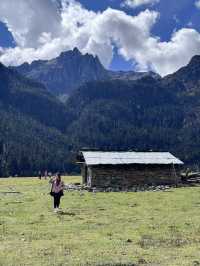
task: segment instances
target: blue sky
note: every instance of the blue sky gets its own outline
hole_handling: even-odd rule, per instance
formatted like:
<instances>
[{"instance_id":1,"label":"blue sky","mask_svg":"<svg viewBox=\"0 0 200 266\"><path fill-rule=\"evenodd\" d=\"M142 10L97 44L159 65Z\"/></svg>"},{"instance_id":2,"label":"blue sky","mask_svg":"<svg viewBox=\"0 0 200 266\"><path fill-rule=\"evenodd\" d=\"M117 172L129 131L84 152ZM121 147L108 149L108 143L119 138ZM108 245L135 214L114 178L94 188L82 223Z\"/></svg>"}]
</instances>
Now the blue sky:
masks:
<instances>
[{"instance_id":1,"label":"blue sky","mask_svg":"<svg viewBox=\"0 0 200 266\"><path fill-rule=\"evenodd\" d=\"M12 39L12 35L8 30L6 26L3 22L0 22L0 46L5 47L11 47L15 46L15 43L13 37Z\"/></svg>"},{"instance_id":2,"label":"blue sky","mask_svg":"<svg viewBox=\"0 0 200 266\"><path fill-rule=\"evenodd\" d=\"M125 70L134 69L142 71L150 68L163 75L170 73L187 63L194 54L200 53L200 25L199 21L200 15L200 5L199 0L182 0L178 1L170 0L83 0L69 0L70 4L69 8L62 11L62 27L65 22L65 30L60 30L59 22L60 18L53 10L57 6L52 4L55 0L43 0L44 4L41 5L41 1L37 0L18 0L17 12L13 13L11 11L15 6L16 0L1 0L0 5L0 51L2 55L0 59L4 64L18 64L23 62L18 59L23 57L26 62L29 55L31 60L38 59L43 59L53 57L62 50L72 49L73 45L78 47L83 52L90 52L98 55L100 59L105 66L115 70ZM70 33L71 29L67 28L67 18L70 22L72 14L80 15L76 23L82 24L86 25L77 38L76 31L79 27L72 32L73 38L71 39ZM69 43L67 43L67 37L61 41L57 50L52 47L56 42L57 38L62 38L57 34L59 31L69 36ZM41 13L40 24L37 20L38 9ZM109 19L113 25L114 34L109 26ZM142 50L139 46L144 46L144 42L148 43L147 47ZM105 25L105 32L103 33L99 25ZM49 25L53 19L52 23L55 30L51 30ZM95 35L94 27L97 27L98 36ZM185 53L184 49L191 49L190 53ZM171 49L177 48L177 52L170 52ZM179 57L179 53L184 53L183 58ZM48 45L48 55L44 50ZM176 64L172 62L173 58L178 61ZM33 15L32 21L27 20ZM45 40L44 48L40 49ZM43 30L38 30L42 24ZM140 38L141 33L141 37L146 30L145 36ZM50 43L51 41L53 45L49 49ZM81 15L85 13L86 19ZM144 20L145 26L139 16ZM100 35L104 41L99 40ZM113 11L108 11L109 6ZM115 13L120 10L123 13ZM24 19L20 18L24 13ZM172 35L177 33L174 39ZM183 39L183 47L180 46ZM36 38L41 41L35 42ZM57 0L63 2L68 0ZM146 1L150 3L141 4ZM87 29L91 31L88 35ZM87 46L85 39L87 35ZM79 4L79 11L76 10ZM134 29L137 37L134 36ZM148 48L148 52L145 56L145 53ZM89 11L93 11L91 16ZM14 49L6 50L10 47ZM91 23L95 24L90 27ZM137 2L137 6L133 4Z\"/></svg>"}]
</instances>

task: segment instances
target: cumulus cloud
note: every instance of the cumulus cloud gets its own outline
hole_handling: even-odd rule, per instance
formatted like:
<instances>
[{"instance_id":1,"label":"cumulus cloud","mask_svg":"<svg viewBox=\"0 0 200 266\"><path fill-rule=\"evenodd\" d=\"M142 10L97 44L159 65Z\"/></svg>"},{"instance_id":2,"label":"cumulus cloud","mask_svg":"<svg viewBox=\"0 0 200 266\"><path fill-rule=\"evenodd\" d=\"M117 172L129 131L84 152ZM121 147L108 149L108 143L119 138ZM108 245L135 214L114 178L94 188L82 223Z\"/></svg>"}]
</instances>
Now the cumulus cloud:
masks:
<instances>
[{"instance_id":1,"label":"cumulus cloud","mask_svg":"<svg viewBox=\"0 0 200 266\"><path fill-rule=\"evenodd\" d=\"M188 63L192 56L197 55L195 54L200 54L200 33L193 29L184 28L173 33L171 40L168 42L161 42L152 38L151 41L147 42L145 46L146 46L146 50L145 54L140 53L134 57L138 63L138 69L145 69L150 65L152 69L161 74L162 75L166 75L174 72L184 65ZM131 52L130 52L128 57L132 57Z\"/></svg>"},{"instance_id":2,"label":"cumulus cloud","mask_svg":"<svg viewBox=\"0 0 200 266\"><path fill-rule=\"evenodd\" d=\"M57 4L57 2L50 0L14 0L0 0L0 20L7 24L8 28L13 35L16 42L19 46L26 47L37 47L39 43L39 39L40 35L46 32L50 34L55 38L60 35L60 26L61 20Z\"/></svg>"},{"instance_id":3,"label":"cumulus cloud","mask_svg":"<svg viewBox=\"0 0 200 266\"><path fill-rule=\"evenodd\" d=\"M136 16L131 16L122 11L109 8L102 12L96 12L88 10L75 0L64 0L60 1L52 0L10 0L8 5L8 0L0 0L0 20L4 21L13 35L18 47L6 49L0 48L0 61L7 65L17 65L26 61L31 62L37 59L50 59L58 56L60 52L78 47L82 53L91 53L94 55L98 55L104 66L108 67L112 61L114 48L127 60L132 60L139 71L152 69L162 75L165 75L173 72L188 62L193 55L200 53L200 34L195 30L191 28L185 28L173 33L171 39L167 42L161 42L159 37L151 35L152 28L159 18L158 12L147 10L141 12ZM11 9L10 3L12 3L12 11Z\"/></svg>"},{"instance_id":4,"label":"cumulus cloud","mask_svg":"<svg viewBox=\"0 0 200 266\"><path fill-rule=\"evenodd\" d=\"M196 0L195 2L195 6L199 9L200 9L200 0Z\"/></svg>"},{"instance_id":5,"label":"cumulus cloud","mask_svg":"<svg viewBox=\"0 0 200 266\"><path fill-rule=\"evenodd\" d=\"M133 8L134 8L144 5L153 5L159 2L161 0L125 0L122 4L122 6L127 6Z\"/></svg>"},{"instance_id":6,"label":"cumulus cloud","mask_svg":"<svg viewBox=\"0 0 200 266\"><path fill-rule=\"evenodd\" d=\"M53 11L57 18L50 23L52 11L52 7L55 2L51 2L51 6L47 9L43 7L42 15L41 19L37 17L37 11L40 5L41 0L19 0L21 4L19 14L10 13L9 6L7 0L0 1L0 10L4 10L0 15L4 22L6 22L18 45L16 48L5 49L3 54L0 58L6 65L16 65L26 61L30 62L36 59L49 59L59 55L60 52L77 47L84 53L91 53L98 56L103 64L108 67L111 62L113 55L113 48L115 43L120 49L122 45L132 46L137 44L137 46L148 37L150 29L155 22L158 15L156 12L147 10L134 17L128 15L121 11L109 8L102 13L98 12L89 11L81 6L81 4L73 0L62 0L62 10ZM22 21L17 23L17 18L21 13L25 13ZM15 0L12 0L12 9L16 9L18 4ZM40 25L45 18L49 18L41 28ZM29 3L33 4L30 10ZM51 0L43 0L47 3ZM49 28L49 24L54 26Z\"/></svg>"}]
</instances>

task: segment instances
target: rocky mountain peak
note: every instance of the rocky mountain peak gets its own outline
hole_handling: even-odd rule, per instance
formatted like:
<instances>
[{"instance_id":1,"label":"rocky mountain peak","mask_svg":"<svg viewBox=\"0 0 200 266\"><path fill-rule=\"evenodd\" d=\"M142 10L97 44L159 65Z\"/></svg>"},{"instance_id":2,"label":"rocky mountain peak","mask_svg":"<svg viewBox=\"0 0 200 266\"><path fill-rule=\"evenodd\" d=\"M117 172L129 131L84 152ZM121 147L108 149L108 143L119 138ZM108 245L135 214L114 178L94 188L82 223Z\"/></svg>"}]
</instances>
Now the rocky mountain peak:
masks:
<instances>
[{"instance_id":1,"label":"rocky mountain peak","mask_svg":"<svg viewBox=\"0 0 200 266\"><path fill-rule=\"evenodd\" d=\"M0 68L1 74L3 72L7 72L7 68L4 64L0 62Z\"/></svg>"},{"instance_id":2,"label":"rocky mountain peak","mask_svg":"<svg viewBox=\"0 0 200 266\"><path fill-rule=\"evenodd\" d=\"M84 54L81 53L77 47L76 46L73 50L67 51L62 52L58 57L52 60L52 61L63 64L68 64L73 62L72 66L73 65L77 65L78 69L81 64L86 68L91 64L97 69L104 69L104 68L99 59L98 56L93 56L93 55L88 53Z\"/></svg>"},{"instance_id":3,"label":"rocky mountain peak","mask_svg":"<svg viewBox=\"0 0 200 266\"><path fill-rule=\"evenodd\" d=\"M0 62L0 78L2 78L4 76L8 76L9 75L11 70L5 66L5 65ZM1 79L0 81L1 83Z\"/></svg>"},{"instance_id":4,"label":"rocky mountain peak","mask_svg":"<svg viewBox=\"0 0 200 266\"><path fill-rule=\"evenodd\" d=\"M189 64L184 67L183 67L173 74L171 75L174 75L180 78L184 81L188 81L192 80L194 81L199 80L200 70L200 55L196 55L190 60Z\"/></svg>"},{"instance_id":5,"label":"rocky mountain peak","mask_svg":"<svg viewBox=\"0 0 200 266\"><path fill-rule=\"evenodd\" d=\"M65 51L60 53L60 55L56 58L60 59L58 58L63 59L64 59L68 57L75 56L75 57L79 56L83 56L82 55L78 48L76 46L73 50Z\"/></svg>"},{"instance_id":6,"label":"rocky mountain peak","mask_svg":"<svg viewBox=\"0 0 200 266\"><path fill-rule=\"evenodd\" d=\"M56 58L49 60L43 60L33 61L30 65L24 64L18 67L14 67L20 74L44 84L50 92L56 95L68 95L73 89L77 88L84 83L89 81L106 79L108 75L107 70L105 70L98 57L94 57L93 55L89 54L83 55L77 47L72 50L63 52Z\"/></svg>"},{"instance_id":7,"label":"rocky mountain peak","mask_svg":"<svg viewBox=\"0 0 200 266\"><path fill-rule=\"evenodd\" d=\"M73 50L73 53L76 54L80 54L81 56L81 53L77 47L76 46Z\"/></svg>"},{"instance_id":8,"label":"rocky mountain peak","mask_svg":"<svg viewBox=\"0 0 200 266\"><path fill-rule=\"evenodd\" d=\"M197 55L193 56L188 65L189 66L193 66L196 65L194 66L199 65L200 67L200 55Z\"/></svg>"},{"instance_id":9,"label":"rocky mountain peak","mask_svg":"<svg viewBox=\"0 0 200 266\"><path fill-rule=\"evenodd\" d=\"M173 84L173 89L178 91L181 92L181 91L185 93L187 92L192 93L194 94L199 93L200 77L200 55L194 55L188 64L180 69L174 73L167 76L161 81L166 84Z\"/></svg>"}]
</instances>

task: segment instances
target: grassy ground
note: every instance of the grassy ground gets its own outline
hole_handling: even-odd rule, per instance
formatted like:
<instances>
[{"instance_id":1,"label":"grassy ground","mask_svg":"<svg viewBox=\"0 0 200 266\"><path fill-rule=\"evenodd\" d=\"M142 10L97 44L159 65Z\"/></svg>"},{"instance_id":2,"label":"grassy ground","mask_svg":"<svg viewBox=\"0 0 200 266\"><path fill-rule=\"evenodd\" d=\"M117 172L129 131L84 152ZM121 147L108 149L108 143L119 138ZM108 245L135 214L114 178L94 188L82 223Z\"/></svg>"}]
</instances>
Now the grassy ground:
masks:
<instances>
[{"instance_id":1,"label":"grassy ground","mask_svg":"<svg viewBox=\"0 0 200 266\"><path fill-rule=\"evenodd\" d=\"M43 266L80 265L87 266L92 265L96 266L121 265L127 266L132 265L167 265L172 266L179 265L183 266L200 265L200 188L179 188L164 192L111 193L94 193L66 192L62 202L63 214L56 214L52 212L52 198L48 195L49 187L47 180L29 179L0 179L0 266L20 266L24 265ZM64 182L77 182L79 178L66 177Z\"/></svg>"}]
</instances>

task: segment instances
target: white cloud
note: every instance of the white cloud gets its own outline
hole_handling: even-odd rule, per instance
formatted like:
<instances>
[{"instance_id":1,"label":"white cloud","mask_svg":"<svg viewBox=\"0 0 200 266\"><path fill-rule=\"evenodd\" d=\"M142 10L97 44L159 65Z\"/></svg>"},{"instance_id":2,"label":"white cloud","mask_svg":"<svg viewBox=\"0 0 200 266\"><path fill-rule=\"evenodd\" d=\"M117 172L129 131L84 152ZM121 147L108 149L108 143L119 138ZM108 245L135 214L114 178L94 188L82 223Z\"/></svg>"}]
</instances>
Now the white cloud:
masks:
<instances>
[{"instance_id":1,"label":"white cloud","mask_svg":"<svg viewBox=\"0 0 200 266\"><path fill-rule=\"evenodd\" d=\"M196 0L195 2L195 6L199 9L200 9L200 0Z\"/></svg>"},{"instance_id":2,"label":"white cloud","mask_svg":"<svg viewBox=\"0 0 200 266\"><path fill-rule=\"evenodd\" d=\"M123 45L132 46L133 42L138 45L148 37L150 29L155 22L158 15L156 12L147 10L134 17L128 15L121 11L108 8L108 9L101 13L95 13L84 8L77 2L73 0L67 1L63 1L63 7L57 19L53 22L54 27L48 28L51 18L48 19L42 27L40 27L41 20L51 15L53 9L49 8L39 12L42 12L42 18L37 18L37 11L40 5L41 0L19 0L22 6L20 8L25 14L21 22L17 22L17 18L19 14L14 15L14 12L11 12L7 0L1 0L0 7L4 6L4 11L1 11L0 16L3 17L18 44L16 48L5 49L3 54L0 58L6 65L16 65L26 61L30 62L36 59L49 59L54 57L64 50L70 49L76 46L84 53L91 53L98 56L104 65L109 66L113 56L113 43L119 46ZM17 1L11 0L13 5L12 9L17 8ZM30 6L27 4L35 1L29 14ZM32 31L33 27L39 30ZM27 21L30 23L23 23Z\"/></svg>"},{"instance_id":3,"label":"white cloud","mask_svg":"<svg viewBox=\"0 0 200 266\"><path fill-rule=\"evenodd\" d=\"M63 4L62 9L55 8L56 2L52 0L10 0L8 5L8 0L0 0L0 20L6 22L18 45L14 48L4 49L0 47L0 61L7 65L17 65L26 61L31 62L37 59L50 59L56 57L63 51L78 47L82 53L91 53L98 56L103 64L108 67L112 60L113 56L113 48L117 47L119 53L127 60L131 60L137 63L138 70L147 70L152 69L162 75L170 74L187 63L193 55L200 54L200 35L196 30L189 28L185 28L173 33L171 39L167 42L161 42L157 36L152 36L151 31L159 16L158 12L146 10L140 13L136 16L131 16L122 11L116 10L109 8L103 12L94 12L86 9L74 0L63 0ZM17 18L23 13L23 18ZM17 12L12 11L17 9Z\"/></svg>"},{"instance_id":4,"label":"white cloud","mask_svg":"<svg viewBox=\"0 0 200 266\"><path fill-rule=\"evenodd\" d=\"M195 54L200 54L200 35L197 31L193 29L184 28L174 33L173 34L171 40L168 42L160 42L158 39L157 42L154 38L146 44L146 52L143 54L141 53L135 56L135 58L138 63L139 69L145 69L149 64L157 72L162 75L166 75L174 72L184 65L188 63L192 56L197 55ZM133 56L130 52L129 57Z\"/></svg>"},{"instance_id":5,"label":"white cloud","mask_svg":"<svg viewBox=\"0 0 200 266\"><path fill-rule=\"evenodd\" d=\"M161 0L125 0L122 4L123 6L127 6L133 8L134 8L144 5L153 5L159 2Z\"/></svg>"},{"instance_id":6,"label":"white cloud","mask_svg":"<svg viewBox=\"0 0 200 266\"><path fill-rule=\"evenodd\" d=\"M52 37L57 37L60 33L60 26L61 20L60 15L57 8L56 2L52 0L17 0L0 0L0 20L6 23L14 38L16 42L19 46L26 47L37 47L40 35L44 32L52 33Z\"/></svg>"}]
</instances>

